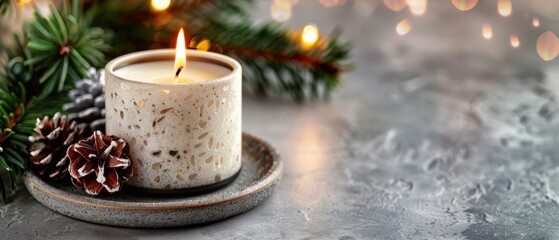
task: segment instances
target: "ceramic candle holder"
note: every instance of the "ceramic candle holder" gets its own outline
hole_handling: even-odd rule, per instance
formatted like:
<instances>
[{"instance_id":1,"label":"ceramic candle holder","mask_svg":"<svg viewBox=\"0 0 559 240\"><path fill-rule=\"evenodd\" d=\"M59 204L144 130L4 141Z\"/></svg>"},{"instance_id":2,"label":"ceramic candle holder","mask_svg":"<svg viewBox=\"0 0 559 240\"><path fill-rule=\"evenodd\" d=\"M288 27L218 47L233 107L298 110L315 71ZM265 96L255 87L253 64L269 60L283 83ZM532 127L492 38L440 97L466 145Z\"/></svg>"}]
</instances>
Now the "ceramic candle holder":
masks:
<instances>
[{"instance_id":1,"label":"ceramic candle holder","mask_svg":"<svg viewBox=\"0 0 559 240\"><path fill-rule=\"evenodd\" d=\"M241 65L232 58L220 54L187 50L187 62L184 72L194 71L197 65L214 65L221 69L225 69L225 73L216 74L215 78L198 82L173 84L154 83L147 74L119 74L119 69L136 64L144 64L146 73L150 72L150 62L170 61L171 67L175 54L175 49L145 51L122 56L111 61L106 67L106 128L107 134L119 136L127 141L130 147L130 153L134 166L134 175L127 184L149 192L176 193L204 191L219 187L233 180L241 168L241 104L242 100L241 83ZM199 70L202 75L212 70Z\"/></svg>"}]
</instances>

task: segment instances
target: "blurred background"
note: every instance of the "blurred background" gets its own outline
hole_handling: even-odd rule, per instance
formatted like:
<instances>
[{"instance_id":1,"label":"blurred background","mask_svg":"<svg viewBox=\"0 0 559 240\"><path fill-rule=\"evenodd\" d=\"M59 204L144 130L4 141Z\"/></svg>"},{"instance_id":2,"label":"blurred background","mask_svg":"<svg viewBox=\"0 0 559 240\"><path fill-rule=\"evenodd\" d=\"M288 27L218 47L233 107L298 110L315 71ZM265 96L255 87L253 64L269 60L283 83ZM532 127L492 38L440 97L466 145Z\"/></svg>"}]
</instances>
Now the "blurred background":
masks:
<instances>
[{"instance_id":1,"label":"blurred background","mask_svg":"<svg viewBox=\"0 0 559 240\"><path fill-rule=\"evenodd\" d=\"M154 0L148 1L86 1L86 8L99 4L93 26L113 26L106 34L113 39L110 57L141 49L171 47L179 25L191 30L189 48L242 55L243 51L228 51L248 46L274 53L260 56L272 72L276 69L294 70L284 80L293 83L308 81L309 85L277 85L283 78L252 71L262 65L246 55L239 58L246 66L245 86L252 86L243 99L243 130L264 138L277 148L285 162L284 176L277 192L262 207L229 221L174 232L200 231L211 237L230 236L227 229L241 229L250 236L265 236L273 238L320 237L399 239L404 238L449 239L557 239L559 233L556 228L559 217L559 171L557 125L559 81L559 39L559 1L548 0L267 0L245 5L243 16L232 14L203 16L204 21L215 17L221 20L210 24L224 27L215 33L197 21L196 11L187 11L190 5L205 1ZM2 18L0 24L0 45L8 44L8 33L22 31L23 22L32 17L34 4L47 14L46 0L26 1L20 0ZM312 93L314 79L320 79L322 89L331 89L330 99L319 98L300 104L286 99ZM274 66L273 59L289 59L294 56L310 56L316 63L330 63L326 68L316 70L312 64L292 67L291 62ZM232 24L246 15L251 18L251 26L266 26L264 33L250 31ZM107 229L106 234L124 234L119 230ZM271 93L266 99L255 93ZM62 218L61 223L69 224L70 220Z\"/></svg>"}]
</instances>

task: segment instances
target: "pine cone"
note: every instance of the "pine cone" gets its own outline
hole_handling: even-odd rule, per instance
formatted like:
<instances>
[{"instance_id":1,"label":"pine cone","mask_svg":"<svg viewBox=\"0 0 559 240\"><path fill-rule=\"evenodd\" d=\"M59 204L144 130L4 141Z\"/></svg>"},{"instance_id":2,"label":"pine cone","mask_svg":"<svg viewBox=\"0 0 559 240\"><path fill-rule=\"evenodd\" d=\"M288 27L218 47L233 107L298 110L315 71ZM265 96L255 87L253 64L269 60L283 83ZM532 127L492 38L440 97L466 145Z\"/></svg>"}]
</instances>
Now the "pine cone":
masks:
<instances>
[{"instance_id":1,"label":"pine cone","mask_svg":"<svg viewBox=\"0 0 559 240\"><path fill-rule=\"evenodd\" d=\"M68 115L68 119L77 121L80 127L84 128L89 135L94 131L99 130L103 132L105 131L105 98L103 84L104 86L104 72L102 69L98 71L91 67L88 71L89 79L85 79L75 82L75 88L69 92L69 96L72 100L72 102L63 105L63 110L65 111L72 112Z\"/></svg>"},{"instance_id":2,"label":"pine cone","mask_svg":"<svg viewBox=\"0 0 559 240\"><path fill-rule=\"evenodd\" d=\"M29 141L37 143L30 148L31 161L38 174L42 176L47 176L53 179L60 179L67 176L68 162L66 155L67 148L72 144L78 141L81 137L84 130L78 127L76 121L69 121L66 116L61 116L61 113L56 113L51 120L47 115L41 120L37 119L35 131L40 135L29 137Z\"/></svg>"},{"instance_id":3,"label":"pine cone","mask_svg":"<svg viewBox=\"0 0 559 240\"><path fill-rule=\"evenodd\" d=\"M109 193L113 193L119 191L124 183L132 176L132 161L128 156L129 148L126 142L122 139L115 136L108 136L99 131L95 131L92 136L73 145L68 148L67 155L71 161L68 170L72 178L72 183L77 187L86 191L89 195L98 195L104 189Z\"/></svg>"}]
</instances>

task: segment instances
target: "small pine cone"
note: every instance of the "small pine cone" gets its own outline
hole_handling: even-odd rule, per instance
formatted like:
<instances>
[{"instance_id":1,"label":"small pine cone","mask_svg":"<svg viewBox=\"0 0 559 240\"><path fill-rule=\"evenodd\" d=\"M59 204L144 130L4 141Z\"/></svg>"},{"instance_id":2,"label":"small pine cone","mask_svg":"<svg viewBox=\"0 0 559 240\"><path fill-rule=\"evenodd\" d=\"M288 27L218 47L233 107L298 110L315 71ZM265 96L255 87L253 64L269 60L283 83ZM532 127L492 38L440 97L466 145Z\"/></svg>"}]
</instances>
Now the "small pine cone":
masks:
<instances>
[{"instance_id":1,"label":"small pine cone","mask_svg":"<svg viewBox=\"0 0 559 240\"><path fill-rule=\"evenodd\" d=\"M129 148L126 142L122 139L115 136L104 135L101 131L95 131L92 136L73 145L68 148L67 155L70 161L68 168L70 173L72 182L77 188L84 189L89 195L98 195L104 189L109 193L113 193L119 191L124 183L132 176L132 162L129 156Z\"/></svg>"},{"instance_id":2,"label":"small pine cone","mask_svg":"<svg viewBox=\"0 0 559 240\"><path fill-rule=\"evenodd\" d=\"M67 176L67 172L69 160L66 156L66 152L69 146L79 140L83 133L83 129L77 127L77 123L74 121L68 121L67 117L63 116L59 113L56 113L51 120L47 115L41 120L37 119L35 131L38 135L29 137L29 141L34 143L30 150L31 158L34 168L39 175L54 179L61 179Z\"/></svg>"},{"instance_id":3,"label":"small pine cone","mask_svg":"<svg viewBox=\"0 0 559 240\"><path fill-rule=\"evenodd\" d=\"M88 79L83 79L75 83L75 88L68 93L72 101L63 105L62 109L71 113L68 115L68 119L77 121L80 127L84 128L87 133L90 134L94 131L99 130L105 132L105 106L104 83L104 71L92 68L88 70Z\"/></svg>"}]
</instances>

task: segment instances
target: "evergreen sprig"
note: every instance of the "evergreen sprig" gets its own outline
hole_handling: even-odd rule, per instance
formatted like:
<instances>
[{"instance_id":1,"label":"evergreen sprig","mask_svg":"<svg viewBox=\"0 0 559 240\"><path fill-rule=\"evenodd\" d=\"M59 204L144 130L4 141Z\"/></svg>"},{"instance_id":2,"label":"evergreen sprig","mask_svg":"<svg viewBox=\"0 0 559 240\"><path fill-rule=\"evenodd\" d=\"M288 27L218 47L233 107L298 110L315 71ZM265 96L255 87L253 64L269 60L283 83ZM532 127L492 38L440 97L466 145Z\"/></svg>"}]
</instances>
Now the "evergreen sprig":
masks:
<instances>
[{"instance_id":1,"label":"evergreen sprig","mask_svg":"<svg viewBox=\"0 0 559 240\"><path fill-rule=\"evenodd\" d=\"M46 17L36 14L23 36L14 35L13 46L2 46L8 57L8 61L3 67L0 76L0 151L0 168L9 173L9 180L11 188L15 188L20 173L27 167L30 158L28 150L30 146L29 138L33 133L36 119L41 118L46 115L51 115L60 110L62 105L68 102L67 91L75 82L87 75L87 69L91 66L99 67L104 64L105 58L102 52L107 48L101 28L90 28L89 24L94 14L89 13L84 15L80 12L79 0L74 0L72 5L67 4L63 6L63 11L59 11L54 5L50 5L51 17ZM6 197L6 189L2 178L0 178L0 204L4 202Z\"/></svg>"},{"instance_id":2,"label":"evergreen sprig","mask_svg":"<svg viewBox=\"0 0 559 240\"><path fill-rule=\"evenodd\" d=\"M195 28L191 29L195 34L209 39L220 46L224 53L237 58L243 65L244 81L257 93L264 95L270 94L283 95L289 95L297 100L302 100L308 95L316 98L320 96L328 97L331 91L341 83L340 75L344 68L343 62L348 58L349 51L348 46L340 44L336 36L318 43L313 47L308 48L302 46L297 34L291 34L279 24L271 22L253 26L246 10L239 2L225 1L215 1L215 4L207 4L197 11L189 11L190 21Z\"/></svg>"},{"instance_id":3,"label":"evergreen sprig","mask_svg":"<svg viewBox=\"0 0 559 240\"><path fill-rule=\"evenodd\" d=\"M101 1L99 16L95 24L104 28L115 30L116 49L126 51L117 54L151 48L173 47L173 41L176 37L177 28L184 27L190 39L209 39L212 44L210 51L222 52L239 60L243 65L243 76L244 86L259 94L270 95L288 96L300 101L308 97L328 97L332 91L342 83L341 76L342 72L348 69L349 46L340 42L337 33L320 40L314 47L306 48L301 46L299 35L277 23L271 22L255 25L247 10L254 6L254 1L250 0L231 1L225 0L176 0L164 12L154 12L149 6L149 1L123 6L110 1Z\"/></svg>"},{"instance_id":4,"label":"evergreen sprig","mask_svg":"<svg viewBox=\"0 0 559 240\"><path fill-rule=\"evenodd\" d=\"M0 166L9 173L10 186L14 190L18 180L17 176L21 171L27 167L28 161L28 153L27 149L29 140L27 138L32 130L34 124L27 121L21 121L26 114L26 110L24 102L25 96L25 89L22 83L18 84L19 92L8 92L0 88L0 112L2 116L0 119ZM0 203L3 203L6 197L6 193L5 184L0 180Z\"/></svg>"},{"instance_id":5,"label":"evergreen sprig","mask_svg":"<svg viewBox=\"0 0 559 240\"><path fill-rule=\"evenodd\" d=\"M74 1L73 7L70 11L67 6L61 13L53 4L50 4L51 17L44 17L35 10L35 19L31 22L29 34L27 36L28 40L27 47L30 53L30 57L25 61L25 65L33 65L35 73L39 73L37 83L43 85L43 89L38 98L44 98L50 95L54 91L61 92L65 87L74 83L67 83L66 79L72 79L76 80L87 76L86 70L94 66L100 66L105 59L102 52L108 48L103 38L103 30L99 28L90 28L89 25L93 14L89 14L81 19L78 5L80 1Z\"/></svg>"},{"instance_id":6,"label":"evergreen sprig","mask_svg":"<svg viewBox=\"0 0 559 240\"><path fill-rule=\"evenodd\" d=\"M33 133L36 119L41 118L45 115L51 115L60 110L60 106L64 103L68 102L68 97L64 94L53 94L47 99L41 100L35 97L28 98L25 86L22 82L18 82L14 91L10 92L4 89L0 88L0 112L2 116L0 119L0 167L9 173L10 188L15 189L19 174L28 167L29 158L29 154L28 150L31 145L28 139ZM0 178L0 204L4 203L6 196L6 192L5 185Z\"/></svg>"},{"instance_id":7,"label":"evergreen sprig","mask_svg":"<svg viewBox=\"0 0 559 240\"><path fill-rule=\"evenodd\" d=\"M244 80L256 93L264 95L271 94L283 95L288 94L296 100L302 100L308 95L315 98L322 96L328 97L332 90L341 83L340 75L344 68L341 63L348 58L348 51L346 46L339 44L337 38L330 39L323 49L319 44L312 48L304 48L296 37L291 36L277 24L270 23L248 28L246 22L233 22L217 19L212 19L208 17L204 17L212 27L201 28L200 35L205 36L221 46L223 52L240 60L244 67ZM203 13L211 15L212 11Z\"/></svg>"}]
</instances>

